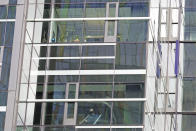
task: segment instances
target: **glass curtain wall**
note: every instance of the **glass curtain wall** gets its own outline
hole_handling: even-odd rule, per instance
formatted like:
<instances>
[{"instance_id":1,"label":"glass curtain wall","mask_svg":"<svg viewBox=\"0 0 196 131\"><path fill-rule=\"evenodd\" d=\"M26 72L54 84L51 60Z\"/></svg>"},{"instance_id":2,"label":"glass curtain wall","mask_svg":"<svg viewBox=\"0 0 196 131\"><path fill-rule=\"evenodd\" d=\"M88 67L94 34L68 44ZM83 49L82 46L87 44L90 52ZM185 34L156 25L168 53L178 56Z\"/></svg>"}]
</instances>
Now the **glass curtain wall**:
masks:
<instances>
[{"instance_id":1,"label":"glass curtain wall","mask_svg":"<svg viewBox=\"0 0 196 131\"><path fill-rule=\"evenodd\" d=\"M184 43L184 65L183 84L183 104L182 111L183 109L182 122L182 131L192 131L196 129L195 124L193 124L196 120L196 114L195 116L196 109L195 111L196 103L195 97L196 91L196 83L195 85L196 79L195 81L196 77L195 67L196 61L194 57L196 55L195 53L196 47L195 43L191 43L194 41L195 41L195 31L196 23L194 19L196 14L196 1L192 0L186 0L185 3L185 23L184 34L184 38L186 41L190 41L190 43Z\"/></svg>"},{"instance_id":2,"label":"glass curtain wall","mask_svg":"<svg viewBox=\"0 0 196 131\"><path fill-rule=\"evenodd\" d=\"M25 44L25 54L27 54L23 62L23 68L20 92L20 100L18 114L21 114L17 121L18 131L22 131L26 128L33 131L38 131L42 130L49 131L66 130L89 131L84 127L99 126L94 130L105 131L125 131L141 131L143 125L144 115L145 79L145 73L135 75L128 72L135 70L146 70L146 45L148 34L148 20L107 20L108 18L131 17L148 17L149 4L148 0L137 1L135 0L123 0L119 2L118 0L63 0L46 0L42 2L29 3L29 7L34 10L28 10ZM103 128L103 126L112 126L130 126L130 129L114 129ZM135 129L131 126L140 126L140 129ZM135 28L140 28L140 32L135 32ZM36 21L37 17L41 20ZM122 73L123 71L128 73ZM138 100L132 100L133 98ZM26 101L33 100L30 102Z\"/></svg>"},{"instance_id":3,"label":"glass curtain wall","mask_svg":"<svg viewBox=\"0 0 196 131\"><path fill-rule=\"evenodd\" d=\"M12 53L12 49L14 33L15 21L17 1L10 0L8 4L6 5L0 5L0 110L0 131L3 131L4 129L6 109L7 103L8 90L10 71L11 59ZM5 109L4 111L1 109Z\"/></svg>"}]
</instances>

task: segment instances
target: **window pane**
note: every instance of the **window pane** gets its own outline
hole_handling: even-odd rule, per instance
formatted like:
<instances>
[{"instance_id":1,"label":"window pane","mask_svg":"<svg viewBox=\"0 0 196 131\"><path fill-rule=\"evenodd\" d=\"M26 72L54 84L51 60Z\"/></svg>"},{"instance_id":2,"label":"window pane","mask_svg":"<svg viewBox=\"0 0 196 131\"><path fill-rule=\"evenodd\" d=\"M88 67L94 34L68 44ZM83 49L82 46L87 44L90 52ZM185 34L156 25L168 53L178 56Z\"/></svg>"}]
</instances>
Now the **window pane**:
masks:
<instances>
[{"instance_id":1,"label":"window pane","mask_svg":"<svg viewBox=\"0 0 196 131\"><path fill-rule=\"evenodd\" d=\"M116 15L116 4L109 4L109 17L115 17Z\"/></svg>"},{"instance_id":2,"label":"window pane","mask_svg":"<svg viewBox=\"0 0 196 131\"><path fill-rule=\"evenodd\" d=\"M4 131L4 129L5 117L6 113L4 112L0 112L0 131Z\"/></svg>"},{"instance_id":3,"label":"window pane","mask_svg":"<svg viewBox=\"0 0 196 131\"><path fill-rule=\"evenodd\" d=\"M137 125L141 125L143 122L143 102L114 102L113 105L113 124L123 124L127 125L125 124Z\"/></svg>"},{"instance_id":4,"label":"window pane","mask_svg":"<svg viewBox=\"0 0 196 131\"><path fill-rule=\"evenodd\" d=\"M114 67L114 60L112 59L89 59L91 60L87 59L83 59L82 61L81 59L81 69L83 70L87 70L102 69L113 69Z\"/></svg>"},{"instance_id":5,"label":"window pane","mask_svg":"<svg viewBox=\"0 0 196 131\"><path fill-rule=\"evenodd\" d=\"M73 4L56 4L55 7L55 18L82 18L83 16L84 5L83 3L79 4L75 3Z\"/></svg>"},{"instance_id":6,"label":"window pane","mask_svg":"<svg viewBox=\"0 0 196 131\"><path fill-rule=\"evenodd\" d=\"M63 122L64 107L64 103L47 103L46 110L47 108L46 113L45 120L45 124L56 125L62 124Z\"/></svg>"},{"instance_id":7,"label":"window pane","mask_svg":"<svg viewBox=\"0 0 196 131\"><path fill-rule=\"evenodd\" d=\"M105 45L107 46L83 46L82 49L82 56L114 56L114 46L109 46Z\"/></svg>"},{"instance_id":8,"label":"window pane","mask_svg":"<svg viewBox=\"0 0 196 131\"><path fill-rule=\"evenodd\" d=\"M5 22L0 22L0 45L2 46L4 43L5 29L5 24L6 26Z\"/></svg>"},{"instance_id":9,"label":"window pane","mask_svg":"<svg viewBox=\"0 0 196 131\"><path fill-rule=\"evenodd\" d=\"M86 21L85 24L84 28L85 36L84 35L85 42L103 42L104 40L104 35L105 29L104 31L105 26L105 22L103 21Z\"/></svg>"},{"instance_id":10,"label":"window pane","mask_svg":"<svg viewBox=\"0 0 196 131\"><path fill-rule=\"evenodd\" d=\"M196 111L195 106L196 108L196 78L184 78L183 83L183 111Z\"/></svg>"},{"instance_id":11,"label":"window pane","mask_svg":"<svg viewBox=\"0 0 196 131\"><path fill-rule=\"evenodd\" d=\"M50 41L55 42L75 42L73 43L83 42L83 22L73 21L72 22L68 21L66 22L54 22L52 26L52 40Z\"/></svg>"},{"instance_id":12,"label":"window pane","mask_svg":"<svg viewBox=\"0 0 196 131\"><path fill-rule=\"evenodd\" d=\"M49 78L48 82L51 83L60 83L73 82L78 82L79 78L79 76L74 75L76 76L71 76L70 74L70 76L56 75L54 76L49 76L48 80Z\"/></svg>"},{"instance_id":13,"label":"window pane","mask_svg":"<svg viewBox=\"0 0 196 131\"><path fill-rule=\"evenodd\" d=\"M121 42L145 42L147 39L147 29L148 31L147 21L139 21L135 20L131 21L120 20L122 21L118 21L118 32L117 30L118 40L116 41Z\"/></svg>"},{"instance_id":14,"label":"window pane","mask_svg":"<svg viewBox=\"0 0 196 131\"><path fill-rule=\"evenodd\" d=\"M76 84L69 84L69 88L68 99L75 99L76 97Z\"/></svg>"},{"instance_id":15,"label":"window pane","mask_svg":"<svg viewBox=\"0 0 196 131\"><path fill-rule=\"evenodd\" d=\"M75 103L73 102L69 102L68 105L67 117L68 119L73 118L74 118L74 111Z\"/></svg>"},{"instance_id":16,"label":"window pane","mask_svg":"<svg viewBox=\"0 0 196 131\"><path fill-rule=\"evenodd\" d=\"M105 102L92 102L94 103L90 102L88 103L80 102L82 103L78 103L78 107L77 122L78 125L97 125L101 124L102 125L106 124L110 124L111 107L111 103Z\"/></svg>"},{"instance_id":17,"label":"window pane","mask_svg":"<svg viewBox=\"0 0 196 131\"><path fill-rule=\"evenodd\" d=\"M51 4L37 4L36 18L50 18L51 16Z\"/></svg>"},{"instance_id":18,"label":"window pane","mask_svg":"<svg viewBox=\"0 0 196 131\"><path fill-rule=\"evenodd\" d=\"M0 106L6 106L7 104L7 92L0 92Z\"/></svg>"},{"instance_id":19,"label":"window pane","mask_svg":"<svg viewBox=\"0 0 196 131\"><path fill-rule=\"evenodd\" d=\"M124 84L126 83L122 83L120 84L115 84L114 91L114 97L117 98L143 98L144 96L144 85L142 84L134 84L128 83Z\"/></svg>"},{"instance_id":20,"label":"window pane","mask_svg":"<svg viewBox=\"0 0 196 131\"><path fill-rule=\"evenodd\" d=\"M67 60L60 59L58 60L50 60L49 70L79 70L80 64L80 60L71 60L73 59Z\"/></svg>"},{"instance_id":21,"label":"window pane","mask_svg":"<svg viewBox=\"0 0 196 131\"><path fill-rule=\"evenodd\" d=\"M86 17L105 17L106 11L106 4L104 3L87 3L86 6Z\"/></svg>"},{"instance_id":22,"label":"window pane","mask_svg":"<svg viewBox=\"0 0 196 131\"><path fill-rule=\"evenodd\" d=\"M34 116L33 123L35 125L40 125L41 121L41 113L42 103L35 103L35 105L34 114L37 114L35 115ZM28 117L27 119L29 119Z\"/></svg>"},{"instance_id":23,"label":"window pane","mask_svg":"<svg viewBox=\"0 0 196 131\"><path fill-rule=\"evenodd\" d=\"M65 94L66 84L48 84L47 89L47 98L50 99L65 99Z\"/></svg>"},{"instance_id":24,"label":"window pane","mask_svg":"<svg viewBox=\"0 0 196 131\"><path fill-rule=\"evenodd\" d=\"M122 82L127 83L144 83L145 79L145 75L115 75L115 79L114 77L115 83L121 82L122 84Z\"/></svg>"},{"instance_id":25,"label":"window pane","mask_svg":"<svg viewBox=\"0 0 196 131\"><path fill-rule=\"evenodd\" d=\"M51 47L51 51L49 52L51 52L50 57L73 57L80 56L79 50L79 46L71 46L67 47L69 46L62 47L64 46L54 47L55 46Z\"/></svg>"},{"instance_id":26,"label":"window pane","mask_svg":"<svg viewBox=\"0 0 196 131\"><path fill-rule=\"evenodd\" d=\"M195 77L196 75L196 68L195 64L196 66L196 60L195 58L196 54L196 50L195 52L196 48L196 44L190 43L192 44L187 43L185 44L184 45L184 68L183 72L184 71L183 75L187 77Z\"/></svg>"},{"instance_id":27,"label":"window pane","mask_svg":"<svg viewBox=\"0 0 196 131\"><path fill-rule=\"evenodd\" d=\"M182 131L194 131L196 128L196 123L195 125L196 121L196 115L182 115Z\"/></svg>"},{"instance_id":28,"label":"window pane","mask_svg":"<svg viewBox=\"0 0 196 131\"><path fill-rule=\"evenodd\" d=\"M113 80L113 76L111 75L104 75L106 76L102 75L84 75L80 77L80 82L93 82L91 83L95 82L93 83L98 82L107 82L111 83Z\"/></svg>"},{"instance_id":29,"label":"window pane","mask_svg":"<svg viewBox=\"0 0 196 131\"><path fill-rule=\"evenodd\" d=\"M16 6L9 6L8 9L8 19L15 19L16 13Z\"/></svg>"},{"instance_id":30,"label":"window pane","mask_svg":"<svg viewBox=\"0 0 196 131\"><path fill-rule=\"evenodd\" d=\"M79 98L111 98L112 96L112 84L96 84L98 83L92 84L88 84L88 83L86 84L80 84L79 93Z\"/></svg>"},{"instance_id":31,"label":"window pane","mask_svg":"<svg viewBox=\"0 0 196 131\"><path fill-rule=\"evenodd\" d=\"M116 61L115 68L118 69L145 69L146 63L146 45L144 44L117 44L116 49L116 58L115 63Z\"/></svg>"},{"instance_id":32,"label":"window pane","mask_svg":"<svg viewBox=\"0 0 196 131\"><path fill-rule=\"evenodd\" d=\"M10 45L12 45L13 44L14 32L15 23L13 22L8 22L6 25L6 31L5 40L5 44Z\"/></svg>"},{"instance_id":33,"label":"window pane","mask_svg":"<svg viewBox=\"0 0 196 131\"><path fill-rule=\"evenodd\" d=\"M119 6L119 17L144 17L148 16L149 4L146 2L134 2L136 3L132 2L130 3L126 2L128 3L120 3Z\"/></svg>"},{"instance_id":34,"label":"window pane","mask_svg":"<svg viewBox=\"0 0 196 131\"><path fill-rule=\"evenodd\" d=\"M116 21L108 21L108 36L114 36L115 22Z\"/></svg>"},{"instance_id":35,"label":"window pane","mask_svg":"<svg viewBox=\"0 0 196 131\"><path fill-rule=\"evenodd\" d=\"M0 13L1 11L0 15L0 19L5 19L7 16L7 11L6 6L0 6Z\"/></svg>"}]
</instances>

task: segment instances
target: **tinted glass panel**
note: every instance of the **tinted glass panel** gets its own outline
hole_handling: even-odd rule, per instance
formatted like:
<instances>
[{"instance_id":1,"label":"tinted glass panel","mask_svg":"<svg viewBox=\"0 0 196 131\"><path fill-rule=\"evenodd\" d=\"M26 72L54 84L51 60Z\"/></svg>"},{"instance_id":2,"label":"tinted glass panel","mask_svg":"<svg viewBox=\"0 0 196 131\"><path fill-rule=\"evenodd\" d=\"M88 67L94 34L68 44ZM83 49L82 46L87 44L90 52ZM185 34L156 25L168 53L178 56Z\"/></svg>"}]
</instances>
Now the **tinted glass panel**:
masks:
<instances>
[{"instance_id":1,"label":"tinted glass panel","mask_svg":"<svg viewBox=\"0 0 196 131\"><path fill-rule=\"evenodd\" d=\"M82 49L82 56L114 56L114 46L83 46Z\"/></svg>"},{"instance_id":2,"label":"tinted glass panel","mask_svg":"<svg viewBox=\"0 0 196 131\"><path fill-rule=\"evenodd\" d=\"M122 21L118 21L117 37L118 37L117 41L120 42L143 42L147 40L147 30L148 26L147 25L147 21L139 21L135 20L131 21L120 20Z\"/></svg>"},{"instance_id":3,"label":"tinted glass panel","mask_svg":"<svg viewBox=\"0 0 196 131\"><path fill-rule=\"evenodd\" d=\"M79 49L79 47L77 46L73 46L67 47L68 46L64 47L51 47L51 52L50 56L53 57L69 57L80 56Z\"/></svg>"},{"instance_id":4,"label":"tinted glass panel","mask_svg":"<svg viewBox=\"0 0 196 131\"><path fill-rule=\"evenodd\" d=\"M114 91L114 97L119 98L140 98L144 97L144 85L142 84L133 84L129 83L131 84L127 83L126 84L120 83L122 84L115 84Z\"/></svg>"},{"instance_id":5,"label":"tinted glass panel","mask_svg":"<svg viewBox=\"0 0 196 131\"><path fill-rule=\"evenodd\" d=\"M7 16L7 10L6 6L0 6L0 13L1 11L0 15L0 19L5 19Z\"/></svg>"},{"instance_id":6,"label":"tinted glass panel","mask_svg":"<svg viewBox=\"0 0 196 131\"><path fill-rule=\"evenodd\" d=\"M49 84L47 87L47 98L50 99L65 99L65 94L66 84Z\"/></svg>"},{"instance_id":7,"label":"tinted glass panel","mask_svg":"<svg viewBox=\"0 0 196 131\"><path fill-rule=\"evenodd\" d=\"M111 75L104 75L106 76L102 75L84 75L80 77L80 82L93 82L91 83L95 82L93 83L98 82L107 82L111 83L113 80L113 76Z\"/></svg>"},{"instance_id":8,"label":"tinted glass panel","mask_svg":"<svg viewBox=\"0 0 196 131\"><path fill-rule=\"evenodd\" d=\"M14 36L14 31L15 23L13 22L8 22L6 25L6 31L5 40L5 44L10 45L12 45Z\"/></svg>"},{"instance_id":9,"label":"tinted glass panel","mask_svg":"<svg viewBox=\"0 0 196 131\"><path fill-rule=\"evenodd\" d=\"M0 112L0 131L4 131L4 128L5 116L6 113L4 112Z\"/></svg>"},{"instance_id":10,"label":"tinted glass panel","mask_svg":"<svg viewBox=\"0 0 196 131\"><path fill-rule=\"evenodd\" d=\"M83 17L84 4L83 3L79 4L77 3L73 3L75 4L56 4L55 7L55 18L73 18L77 17L79 18Z\"/></svg>"},{"instance_id":11,"label":"tinted glass panel","mask_svg":"<svg viewBox=\"0 0 196 131\"><path fill-rule=\"evenodd\" d=\"M145 80L145 75L115 75L115 78L114 79L116 83L120 82L131 83L141 83L142 81L142 84Z\"/></svg>"},{"instance_id":12,"label":"tinted glass panel","mask_svg":"<svg viewBox=\"0 0 196 131\"><path fill-rule=\"evenodd\" d=\"M106 11L106 4L104 3L87 3L86 5L86 9L85 14L86 12L86 17L105 17Z\"/></svg>"},{"instance_id":13,"label":"tinted glass panel","mask_svg":"<svg viewBox=\"0 0 196 131\"><path fill-rule=\"evenodd\" d=\"M0 92L0 106L6 106L7 104L7 92Z\"/></svg>"},{"instance_id":14,"label":"tinted glass panel","mask_svg":"<svg viewBox=\"0 0 196 131\"><path fill-rule=\"evenodd\" d=\"M182 131L194 131L196 128L196 123L195 125L196 121L196 115L182 115Z\"/></svg>"},{"instance_id":15,"label":"tinted glass panel","mask_svg":"<svg viewBox=\"0 0 196 131\"><path fill-rule=\"evenodd\" d=\"M8 9L8 19L15 19L16 13L16 6L9 6Z\"/></svg>"},{"instance_id":16,"label":"tinted glass panel","mask_svg":"<svg viewBox=\"0 0 196 131\"><path fill-rule=\"evenodd\" d=\"M116 58L115 63L116 61L115 68L118 69L145 69L146 63L146 48L145 44L117 44L116 49Z\"/></svg>"},{"instance_id":17,"label":"tinted glass panel","mask_svg":"<svg viewBox=\"0 0 196 131\"><path fill-rule=\"evenodd\" d=\"M149 6L147 2L144 3L140 2L134 2L136 3L132 2L130 3L126 2L128 3L120 3L119 6L119 17L144 17L148 16L148 6Z\"/></svg>"},{"instance_id":18,"label":"tinted glass panel","mask_svg":"<svg viewBox=\"0 0 196 131\"><path fill-rule=\"evenodd\" d=\"M76 76L67 76L58 75L54 76L49 76L49 78L48 82L51 83L60 83L73 82L78 82L78 78L80 77Z\"/></svg>"},{"instance_id":19,"label":"tinted glass panel","mask_svg":"<svg viewBox=\"0 0 196 131\"><path fill-rule=\"evenodd\" d=\"M96 84L80 84L79 93L79 98L111 98L112 96L112 84L98 84L94 83Z\"/></svg>"},{"instance_id":20,"label":"tinted glass panel","mask_svg":"<svg viewBox=\"0 0 196 131\"><path fill-rule=\"evenodd\" d=\"M104 31L105 26L105 22L103 21L86 21L85 23L84 30L85 34L84 39L85 37L85 42L103 42L104 40L104 35L105 29Z\"/></svg>"},{"instance_id":21,"label":"tinted glass panel","mask_svg":"<svg viewBox=\"0 0 196 131\"><path fill-rule=\"evenodd\" d=\"M55 42L75 42L73 43L83 42L83 22L73 21L69 21L65 22L57 22L53 23L52 28L52 40L50 41Z\"/></svg>"},{"instance_id":22,"label":"tinted glass panel","mask_svg":"<svg viewBox=\"0 0 196 131\"><path fill-rule=\"evenodd\" d=\"M196 51L196 44L190 44L186 43L185 45L184 43L184 74L182 75L190 77L195 77L196 75L196 65L195 67L196 63L196 59L195 58L196 54L195 49Z\"/></svg>"},{"instance_id":23,"label":"tinted glass panel","mask_svg":"<svg viewBox=\"0 0 196 131\"><path fill-rule=\"evenodd\" d=\"M79 70L80 64L80 60L74 60L68 59L70 60L65 60L61 59L63 60L50 60L50 67L49 65L50 68L48 69L53 70Z\"/></svg>"},{"instance_id":24,"label":"tinted glass panel","mask_svg":"<svg viewBox=\"0 0 196 131\"><path fill-rule=\"evenodd\" d=\"M141 125L143 122L143 102L114 102L113 109L113 124L124 124Z\"/></svg>"},{"instance_id":25,"label":"tinted glass panel","mask_svg":"<svg viewBox=\"0 0 196 131\"><path fill-rule=\"evenodd\" d=\"M183 111L196 111L195 106L196 108L196 78L184 78L183 83Z\"/></svg>"},{"instance_id":26,"label":"tinted glass panel","mask_svg":"<svg viewBox=\"0 0 196 131\"><path fill-rule=\"evenodd\" d=\"M57 125L62 124L63 120L64 108L64 103L47 103L46 110L47 108L46 113L45 120L45 124L53 125Z\"/></svg>"},{"instance_id":27,"label":"tinted glass panel","mask_svg":"<svg viewBox=\"0 0 196 131\"><path fill-rule=\"evenodd\" d=\"M114 67L114 60L112 59L89 59L91 60L87 59L83 59L82 61L81 59L81 69L85 70L89 70L90 68L90 70L97 69L113 69Z\"/></svg>"},{"instance_id":28,"label":"tinted glass panel","mask_svg":"<svg viewBox=\"0 0 196 131\"><path fill-rule=\"evenodd\" d=\"M78 103L78 107L77 122L78 125L96 125L100 124L104 125L105 124L109 124L110 122L111 108L111 104L107 102L98 102L84 103L80 102L82 103Z\"/></svg>"},{"instance_id":29,"label":"tinted glass panel","mask_svg":"<svg viewBox=\"0 0 196 131\"><path fill-rule=\"evenodd\" d=\"M6 23L2 22L0 24L0 45L3 45L4 44L5 30Z\"/></svg>"}]
</instances>

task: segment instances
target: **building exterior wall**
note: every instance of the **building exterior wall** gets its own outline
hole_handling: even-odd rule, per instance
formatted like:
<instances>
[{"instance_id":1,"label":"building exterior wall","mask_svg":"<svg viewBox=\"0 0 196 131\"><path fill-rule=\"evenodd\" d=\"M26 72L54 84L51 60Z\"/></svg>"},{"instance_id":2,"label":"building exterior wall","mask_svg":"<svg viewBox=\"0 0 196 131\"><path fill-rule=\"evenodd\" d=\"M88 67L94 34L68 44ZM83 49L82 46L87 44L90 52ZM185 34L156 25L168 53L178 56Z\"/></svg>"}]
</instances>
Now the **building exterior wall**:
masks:
<instances>
[{"instance_id":1,"label":"building exterior wall","mask_svg":"<svg viewBox=\"0 0 196 131\"><path fill-rule=\"evenodd\" d=\"M11 131L90 131L194 131L195 127L194 123L195 117L195 93L194 89L195 81L194 63L195 49L195 33L194 29L195 25L195 16L194 18L196 3L192 0L79 0L6 0L0 2L0 23L0 46L1 50L0 57L0 62L1 66L0 71L0 130Z\"/></svg>"}]
</instances>

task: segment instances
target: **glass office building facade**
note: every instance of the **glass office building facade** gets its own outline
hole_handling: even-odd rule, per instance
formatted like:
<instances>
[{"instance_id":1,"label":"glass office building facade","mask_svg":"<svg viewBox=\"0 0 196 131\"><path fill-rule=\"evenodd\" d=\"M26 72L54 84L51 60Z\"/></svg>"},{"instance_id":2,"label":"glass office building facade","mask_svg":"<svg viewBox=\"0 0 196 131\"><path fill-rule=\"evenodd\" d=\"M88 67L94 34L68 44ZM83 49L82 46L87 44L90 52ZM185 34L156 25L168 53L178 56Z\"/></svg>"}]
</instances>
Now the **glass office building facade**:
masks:
<instances>
[{"instance_id":1,"label":"glass office building facade","mask_svg":"<svg viewBox=\"0 0 196 131\"><path fill-rule=\"evenodd\" d=\"M114 1L106 0L101 1L99 0L47 0L45 1L29 1L28 6L24 51L24 56L22 76L20 86L20 98L17 122L17 130L23 130L26 128L34 131L43 130L48 131L73 130L84 131L89 130L112 131L125 130L128 126L130 131L141 131L143 127L144 119L145 76L146 72L146 43L148 39L148 19L145 18L149 16L149 1L137 1L127 0L123 1L113 0ZM131 17L136 17L133 21Z\"/></svg>"},{"instance_id":2,"label":"glass office building facade","mask_svg":"<svg viewBox=\"0 0 196 131\"><path fill-rule=\"evenodd\" d=\"M193 0L133 0L0 0L0 131L193 131L196 129L195 124L196 117L195 116L195 64L195 14L196 2Z\"/></svg>"}]
</instances>

